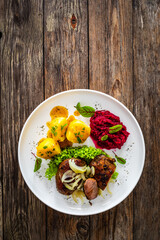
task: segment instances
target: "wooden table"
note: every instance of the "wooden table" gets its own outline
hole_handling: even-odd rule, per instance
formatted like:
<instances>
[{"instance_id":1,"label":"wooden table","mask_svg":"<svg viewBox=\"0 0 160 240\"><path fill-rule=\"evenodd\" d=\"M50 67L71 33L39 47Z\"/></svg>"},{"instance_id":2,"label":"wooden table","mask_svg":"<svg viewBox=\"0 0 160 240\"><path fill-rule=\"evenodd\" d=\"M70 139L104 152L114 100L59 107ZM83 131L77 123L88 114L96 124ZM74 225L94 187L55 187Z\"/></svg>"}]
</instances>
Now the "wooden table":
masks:
<instances>
[{"instance_id":1,"label":"wooden table","mask_svg":"<svg viewBox=\"0 0 160 240\"><path fill-rule=\"evenodd\" d=\"M1 90L1 133L0 192L0 239L45 240L53 239L60 240L86 239L95 240L101 239L105 240L156 240L160 239L158 232L159 182L160 169L158 163L160 136L160 81L159 77L160 65L159 56L160 50L159 45L160 39L158 22L160 14L160 0L40 0L0 0L0 68ZM20 131L28 116L39 103L56 93L75 88L95 89L107 93L119 100L127 106L137 119L142 129L145 138L146 148L146 160L142 177L133 192L120 204L109 211L94 216L80 217L62 214L46 206L36 198L28 188L22 177L18 164L17 153L17 148Z\"/></svg>"}]
</instances>

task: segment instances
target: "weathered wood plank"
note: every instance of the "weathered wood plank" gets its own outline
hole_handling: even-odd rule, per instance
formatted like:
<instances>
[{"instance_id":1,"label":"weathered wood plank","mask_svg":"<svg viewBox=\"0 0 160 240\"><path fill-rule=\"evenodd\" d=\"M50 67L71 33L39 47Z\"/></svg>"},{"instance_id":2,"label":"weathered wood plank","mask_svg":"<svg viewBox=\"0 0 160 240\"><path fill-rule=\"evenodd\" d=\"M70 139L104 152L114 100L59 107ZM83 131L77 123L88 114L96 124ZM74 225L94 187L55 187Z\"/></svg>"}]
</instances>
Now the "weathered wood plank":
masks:
<instances>
[{"instance_id":1,"label":"weathered wood plank","mask_svg":"<svg viewBox=\"0 0 160 240\"><path fill-rule=\"evenodd\" d=\"M160 169L158 161L159 158L160 132L159 128L160 124L160 83L159 72L160 60L159 56L160 50L160 27L159 23L160 11L160 1L152 1L142 0L140 1L133 1L133 32L134 74L134 113L142 128L144 134L146 145L146 161L142 177L134 192L134 239L151 239L155 240L159 239L159 208L160 210L159 201L160 192L159 185L160 180L159 175Z\"/></svg>"},{"instance_id":2,"label":"weathered wood plank","mask_svg":"<svg viewBox=\"0 0 160 240\"><path fill-rule=\"evenodd\" d=\"M70 1L61 0L57 1L53 1L45 0L45 27L44 32L45 40L44 44L45 54L45 96L46 98L58 92L65 90L77 88L88 88L88 48L87 25L87 1L70 0ZM53 239L53 237L58 240L69 239L67 240L78 239L89 239L89 233L88 229L89 225L89 217L76 217L59 213L49 208L48 207L47 216L47 239Z\"/></svg>"},{"instance_id":3,"label":"weathered wood plank","mask_svg":"<svg viewBox=\"0 0 160 240\"><path fill-rule=\"evenodd\" d=\"M3 194L2 196L3 190L3 180L2 182L3 176L3 169L2 154L2 150L1 152L2 146L2 115L2 111L0 111L0 240L4 239L3 238ZM2 47L1 49L2 41L2 33L4 30L4 26L2 16L3 16L4 2L0 1L0 55L1 57L2 55ZM1 69L2 71L2 58L0 57L0 84L2 80ZM0 99L0 107L1 105L1 97ZM0 90L1 88L1 83L0 85Z\"/></svg>"},{"instance_id":4,"label":"weathered wood plank","mask_svg":"<svg viewBox=\"0 0 160 240\"><path fill-rule=\"evenodd\" d=\"M45 63L46 95L47 97L59 91L77 88L88 88L88 55L87 20L87 1L80 1L76 0L68 1L50 1L46 0L45 3ZM71 20L74 15L77 20L75 28L71 25Z\"/></svg>"},{"instance_id":5,"label":"weathered wood plank","mask_svg":"<svg viewBox=\"0 0 160 240\"><path fill-rule=\"evenodd\" d=\"M148 239L159 239L158 228L159 191L158 186L159 167L158 162L159 153L158 149L160 136L160 106L159 98L160 92L160 82L158 78L160 64L158 55L160 50L157 46L160 42L158 21L159 17L159 1L141 0L126 1L122 0L79 1L74 0L68 1L63 0L57 1L44 0L44 36L43 34L43 0L38 1L34 0L7 0L0 2L0 52L1 122L0 120L2 146L0 168L0 239L72 239ZM90 88L108 93L123 102L134 113L141 125L146 140L146 159L145 168L141 179L134 192L134 199L132 194L122 203L110 211L91 217L76 217L63 214L47 208L47 220L45 216L45 207L29 190L24 182L19 170L17 156L17 144L20 131L26 119L32 110L44 99L43 91L46 98L57 92L73 88L88 88L88 42L89 41L89 82ZM43 37L44 37L45 79L45 84L43 84ZM89 39L87 33L87 16L89 20Z\"/></svg>"},{"instance_id":6,"label":"weathered wood plank","mask_svg":"<svg viewBox=\"0 0 160 240\"><path fill-rule=\"evenodd\" d=\"M133 95L132 72L132 1L127 1L123 0L119 1L116 0L100 1L93 0L89 2L89 85L91 89L99 90L103 92L108 93L122 102L132 111L133 105ZM133 225L133 195L131 194L128 198L115 208L107 212L94 216L90 217L90 239L94 240L101 239L133 239L133 235L132 231Z\"/></svg>"},{"instance_id":7,"label":"weathered wood plank","mask_svg":"<svg viewBox=\"0 0 160 240\"><path fill-rule=\"evenodd\" d=\"M2 152L3 170L3 213L4 235L4 240L11 239L45 239L46 228L45 217L45 206L30 192L21 175L18 164L17 149L20 131L26 119L34 108L43 100L43 6L43 1L17 0L12 1L6 0L4 3L2 11L1 20L3 34L0 47L1 49L1 103L2 123Z\"/></svg>"}]
</instances>

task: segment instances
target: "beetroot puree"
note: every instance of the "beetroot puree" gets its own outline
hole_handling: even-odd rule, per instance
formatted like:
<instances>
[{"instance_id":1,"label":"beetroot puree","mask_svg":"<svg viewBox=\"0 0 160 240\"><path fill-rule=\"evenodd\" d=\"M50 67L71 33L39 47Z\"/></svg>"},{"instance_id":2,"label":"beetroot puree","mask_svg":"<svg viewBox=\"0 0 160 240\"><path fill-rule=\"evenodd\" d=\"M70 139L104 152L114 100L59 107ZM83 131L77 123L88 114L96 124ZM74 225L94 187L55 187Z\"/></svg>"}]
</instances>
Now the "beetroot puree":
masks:
<instances>
[{"instance_id":1,"label":"beetroot puree","mask_svg":"<svg viewBox=\"0 0 160 240\"><path fill-rule=\"evenodd\" d=\"M113 149L118 148L120 149L126 141L128 136L130 133L126 131L126 126L121 122L119 117L115 115L108 111L103 110L101 111L96 111L93 117L90 118L91 135L90 135L96 147L107 149ZM122 125L122 129L119 131L115 133L110 134L109 132L109 128L116 125ZM108 135L108 139L104 141L101 140L101 139L104 135Z\"/></svg>"}]
</instances>

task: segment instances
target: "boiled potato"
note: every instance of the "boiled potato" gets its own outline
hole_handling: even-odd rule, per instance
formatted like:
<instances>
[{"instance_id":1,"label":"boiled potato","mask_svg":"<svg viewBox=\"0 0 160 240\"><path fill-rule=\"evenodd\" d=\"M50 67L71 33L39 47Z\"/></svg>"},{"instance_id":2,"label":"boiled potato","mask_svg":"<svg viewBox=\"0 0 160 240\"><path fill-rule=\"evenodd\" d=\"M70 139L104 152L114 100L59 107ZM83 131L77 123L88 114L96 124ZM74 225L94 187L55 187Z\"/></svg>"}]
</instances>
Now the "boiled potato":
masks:
<instances>
[{"instance_id":1,"label":"boiled potato","mask_svg":"<svg viewBox=\"0 0 160 240\"><path fill-rule=\"evenodd\" d=\"M47 138L52 138L53 137L52 134L51 130L49 129L47 133Z\"/></svg>"},{"instance_id":2,"label":"boiled potato","mask_svg":"<svg viewBox=\"0 0 160 240\"><path fill-rule=\"evenodd\" d=\"M40 157L47 159L51 158L55 155L59 154L61 152L59 144L57 143L58 142L54 140L56 139L51 138L47 138L42 141L40 141L37 147L37 156Z\"/></svg>"},{"instance_id":3,"label":"boiled potato","mask_svg":"<svg viewBox=\"0 0 160 240\"><path fill-rule=\"evenodd\" d=\"M61 142L64 141L65 137L66 130L68 126L68 123L66 118L64 117L58 117L52 120L52 121L47 123L47 125L50 129L52 134L52 137L56 140Z\"/></svg>"},{"instance_id":4,"label":"boiled potato","mask_svg":"<svg viewBox=\"0 0 160 240\"><path fill-rule=\"evenodd\" d=\"M90 133L90 127L86 125L83 121L78 120L74 120L69 124L66 134L66 136L68 140L74 143L82 143L89 137Z\"/></svg>"},{"instance_id":5,"label":"boiled potato","mask_svg":"<svg viewBox=\"0 0 160 240\"><path fill-rule=\"evenodd\" d=\"M61 106L57 106L55 107L51 110L50 115L52 119L59 117L66 117L67 119L68 115L68 111L65 107Z\"/></svg>"}]
</instances>

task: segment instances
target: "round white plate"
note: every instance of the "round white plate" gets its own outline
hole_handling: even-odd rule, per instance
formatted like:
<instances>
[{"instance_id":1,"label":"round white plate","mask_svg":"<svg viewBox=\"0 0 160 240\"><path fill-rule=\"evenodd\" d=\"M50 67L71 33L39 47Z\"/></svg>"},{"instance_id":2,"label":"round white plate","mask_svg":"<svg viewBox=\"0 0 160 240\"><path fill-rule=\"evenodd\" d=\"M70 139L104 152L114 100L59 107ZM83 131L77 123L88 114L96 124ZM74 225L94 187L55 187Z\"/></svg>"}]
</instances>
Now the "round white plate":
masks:
<instances>
[{"instance_id":1,"label":"round white plate","mask_svg":"<svg viewBox=\"0 0 160 240\"><path fill-rule=\"evenodd\" d=\"M110 209L120 203L129 195L136 185L142 173L145 159L145 147L143 135L138 123L130 111L121 103L119 101L108 95L97 91L89 90L79 89L59 93L49 98L40 104L31 114L27 120L22 130L19 141L18 152L19 164L24 179L31 191L44 203L54 209L64 213L75 215L90 215L99 213ZM38 172L34 173L34 169L35 159L31 152L36 153L36 147L37 143L42 137L46 137L47 129L46 122L50 120L50 112L53 107L58 105L67 107L70 115L74 113L75 109L74 107L79 101L83 106L86 105L91 106L99 110L103 109L111 111L113 114L117 115L127 128L127 130L130 134L126 142L120 150L116 150L116 155L126 158L127 162L125 165L117 164L117 171L119 175L115 183L110 183L109 186L112 194L109 194L107 190L104 191L103 196L99 196L95 199L91 201L92 205L86 199L84 204L74 202L71 196L69 198L59 193L56 188L55 181L55 177L50 181L45 178L45 171L48 165L47 165L49 161L43 160L41 168ZM85 143L87 146L95 146L89 137ZM85 118L79 115L78 118L89 124L89 118ZM110 155L114 156L111 150L107 151Z\"/></svg>"}]
</instances>

